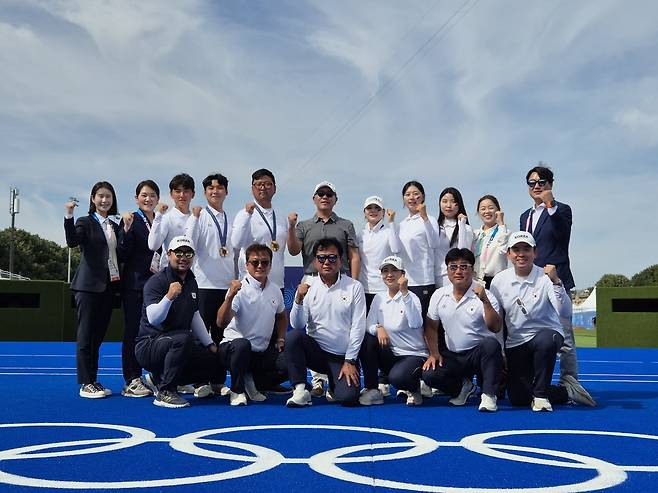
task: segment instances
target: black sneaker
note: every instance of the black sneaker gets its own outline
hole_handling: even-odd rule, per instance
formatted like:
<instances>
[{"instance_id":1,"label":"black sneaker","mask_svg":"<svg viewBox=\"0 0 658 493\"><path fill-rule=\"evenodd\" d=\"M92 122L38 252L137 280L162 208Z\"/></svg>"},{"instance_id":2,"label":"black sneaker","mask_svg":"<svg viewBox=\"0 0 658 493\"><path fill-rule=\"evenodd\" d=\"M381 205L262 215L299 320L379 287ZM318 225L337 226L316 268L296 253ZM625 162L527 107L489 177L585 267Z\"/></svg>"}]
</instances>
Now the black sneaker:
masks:
<instances>
[{"instance_id":1,"label":"black sneaker","mask_svg":"<svg viewBox=\"0 0 658 493\"><path fill-rule=\"evenodd\" d=\"M79 393L80 397L94 399L102 398L106 397L106 396L102 389L97 388L94 383L89 383L87 384L83 384L80 389Z\"/></svg>"},{"instance_id":2,"label":"black sneaker","mask_svg":"<svg viewBox=\"0 0 658 493\"><path fill-rule=\"evenodd\" d=\"M161 390L156 396L155 400L153 402L154 405L162 407L171 408L181 408L190 406L189 402L181 397L177 392L173 391L165 390Z\"/></svg>"}]
</instances>

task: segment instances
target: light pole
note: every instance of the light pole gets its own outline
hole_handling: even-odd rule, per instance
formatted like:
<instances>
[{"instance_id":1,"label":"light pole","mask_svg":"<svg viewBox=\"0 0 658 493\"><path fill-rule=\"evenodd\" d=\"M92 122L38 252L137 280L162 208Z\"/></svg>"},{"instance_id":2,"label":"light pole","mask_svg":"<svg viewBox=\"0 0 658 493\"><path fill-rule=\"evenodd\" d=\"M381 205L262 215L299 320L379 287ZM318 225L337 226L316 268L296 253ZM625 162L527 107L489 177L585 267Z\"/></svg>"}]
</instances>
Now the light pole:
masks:
<instances>
[{"instance_id":1,"label":"light pole","mask_svg":"<svg viewBox=\"0 0 658 493\"><path fill-rule=\"evenodd\" d=\"M14 261L15 239L15 216L19 213L20 203L20 199L18 198L19 190L14 187L10 187L10 203L9 212L11 216L11 223L10 246L9 264L10 280L14 274Z\"/></svg>"}]
</instances>

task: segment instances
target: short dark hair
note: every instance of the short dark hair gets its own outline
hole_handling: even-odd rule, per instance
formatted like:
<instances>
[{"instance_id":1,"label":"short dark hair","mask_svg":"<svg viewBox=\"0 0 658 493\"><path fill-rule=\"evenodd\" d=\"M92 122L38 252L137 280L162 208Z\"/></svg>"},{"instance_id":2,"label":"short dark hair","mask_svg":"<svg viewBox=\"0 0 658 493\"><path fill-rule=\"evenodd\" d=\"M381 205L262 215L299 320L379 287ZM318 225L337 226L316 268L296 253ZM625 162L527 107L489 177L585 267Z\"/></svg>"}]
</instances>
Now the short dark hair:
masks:
<instances>
[{"instance_id":1,"label":"short dark hair","mask_svg":"<svg viewBox=\"0 0 658 493\"><path fill-rule=\"evenodd\" d=\"M451 262L458 260L464 260L473 266L475 263L475 257L472 251L466 248L452 248L447 252L445 259L445 264L447 265Z\"/></svg>"},{"instance_id":2,"label":"short dark hair","mask_svg":"<svg viewBox=\"0 0 658 493\"><path fill-rule=\"evenodd\" d=\"M315 256L320 249L326 250L328 248L332 246L336 248L341 259L343 255L343 248L339 241L333 238L324 238L315 242L313 247L312 254Z\"/></svg>"},{"instance_id":3,"label":"short dark hair","mask_svg":"<svg viewBox=\"0 0 658 493\"><path fill-rule=\"evenodd\" d=\"M445 220L445 216L442 211L440 205L441 200L446 194L451 194L458 205L458 214L464 214L466 217L466 223L469 224L467 213L461 193L456 188L452 187L446 187L441 193L439 197L439 210L438 225L441 226ZM458 240L459 228L459 222L457 222L451 238L450 239L450 247L456 244Z\"/></svg>"},{"instance_id":4,"label":"short dark hair","mask_svg":"<svg viewBox=\"0 0 658 493\"><path fill-rule=\"evenodd\" d=\"M552 186L554 179L554 175L551 169L542 165L545 164L540 161L538 165L529 170L526 176L526 182L533 173L537 173L540 179L544 179L548 181Z\"/></svg>"},{"instance_id":5,"label":"short dark hair","mask_svg":"<svg viewBox=\"0 0 658 493\"><path fill-rule=\"evenodd\" d=\"M411 180L404 184L402 191L403 197L409 187L413 186L415 187L422 193L423 197L423 203L425 200L425 195L426 197L425 191L423 185L419 182L415 180Z\"/></svg>"},{"instance_id":6,"label":"short dark hair","mask_svg":"<svg viewBox=\"0 0 658 493\"><path fill-rule=\"evenodd\" d=\"M174 190L179 188L188 189L194 191L195 187L194 179L188 174L184 173L181 173L174 176L171 180L169 184L169 188L170 192Z\"/></svg>"},{"instance_id":7,"label":"short dark hair","mask_svg":"<svg viewBox=\"0 0 658 493\"><path fill-rule=\"evenodd\" d=\"M88 213L91 214L96 212L96 207L93 202L93 198L99 189L104 188L110 190L113 199L112 204L108 212L108 216L113 216L118 214L118 208L115 190L109 182L105 181L98 181L92 188L90 195L90 204Z\"/></svg>"},{"instance_id":8,"label":"short dark hair","mask_svg":"<svg viewBox=\"0 0 658 493\"><path fill-rule=\"evenodd\" d=\"M270 170L263 168L260 169L255 171L252 175L252 183L257 180L265 176L269 177L272 180L273 184L276 184L275 178L273 174Z\"/></svg>"},{"instance_id":9,"label":"short dark hair","mask_svg":"<svg viewBox=\"0 0 658 493\"><path fill-rule=\"evenodd\" d=\"M140 193L143 187L147 186L155 191L157 196L160 197L160 190L158 186L153 180L148 179L142 181L137 185L135 194L137 197Z\"/></svg>"},{"instance_id":10,"label":"short dark hair","mask_svg":"<svg viewBox=\"0 0 658 493\"><path fill-rule=\"evenodd\" d=\"M479 199L477 203L476 211L478 213L481 202L485 200L491 200L499 211L501 208L498 200L495 196L487 194L483 196Z\"/></svg>"},{"instance_id":11,"label":"short dark hair","mask_svg":"<svg viewBox=\"0 0 658 493\"><path fill-rule=\"evenodd\" d=\"M254 243L248 247L245 251L245 261L248 261L250 255L256 253L267 253L271 261L273 257L272 250L267 246L263 244Z\"/></svg>"},{"instance_id":12,"label":"short dark hair","mask_svg":"<svg viewBox=\"0 0 658 493\"><path fill-rule=\"evenodd\" d=\"M203 179L202 183L204 190L208 187L212 185L212 181L217 180L220 186L223 186L228 191L228 179L223 175L219 173L215 173L209 175Z\"/></svg>"}]
</instances>

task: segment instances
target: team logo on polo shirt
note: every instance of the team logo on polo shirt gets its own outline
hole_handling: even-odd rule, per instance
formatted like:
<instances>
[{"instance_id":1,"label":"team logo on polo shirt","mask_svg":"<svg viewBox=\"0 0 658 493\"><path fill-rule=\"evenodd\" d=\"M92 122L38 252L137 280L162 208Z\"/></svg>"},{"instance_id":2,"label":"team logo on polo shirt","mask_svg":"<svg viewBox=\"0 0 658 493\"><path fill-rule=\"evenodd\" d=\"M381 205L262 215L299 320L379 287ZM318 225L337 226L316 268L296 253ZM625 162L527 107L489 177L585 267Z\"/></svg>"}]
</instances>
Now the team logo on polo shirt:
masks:
<instances>
[{"instance_id":1,"label":"team logo on polo shirt","mask_svg":"<svg viewBox=\"0 0 658 493\"><path fill-rule=\"evenodd\" d=\"M191 295L193 299L196 299L196 293L194 292L192 292Z\"/></svg>"}]
</instances>

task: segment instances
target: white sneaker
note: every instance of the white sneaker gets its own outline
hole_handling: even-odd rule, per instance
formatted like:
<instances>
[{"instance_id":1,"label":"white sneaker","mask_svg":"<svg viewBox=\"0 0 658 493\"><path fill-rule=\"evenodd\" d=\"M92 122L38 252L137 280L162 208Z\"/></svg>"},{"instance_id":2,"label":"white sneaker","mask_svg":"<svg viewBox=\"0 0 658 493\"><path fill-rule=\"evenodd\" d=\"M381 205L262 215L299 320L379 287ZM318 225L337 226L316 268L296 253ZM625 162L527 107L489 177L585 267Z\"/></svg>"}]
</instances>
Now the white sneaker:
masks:
<instances>
[{"instance_id":1,"label":"white sneaker","mask_svg":"<svg viewBox=\"0 0 658 493\"><path fill-rule=\"evenodd\" d=\"M409 406L418 406L422 405L423 401L423 397L421 393L419 392L408 392L408 396L406 401L406 405Z\"/></svg>"},{"instance_id":2,"label":"white sneaker","mask_svg":"<svg viewBox=\"0 0 658 493\"><path fill-rule=\"evenodd\" d=\"M539 412L543 411L552 412L553 410L552 406L549 400L545 398L533 397L532 403L531 405L532 411Z\"/></svg>"},{"instance_id":3,"label":"white sneaker","mask_svg":"<svg viewBox=\"0 0 658 493\"><path fill-rule=\"evenodd\" d=\"M102 389L97 388L94 383L89 383L87 384L83 384L80 389L79 393L80 397L94 399L102 398L107 397Z\"/></svg>"},{"instance_id":4,"label":"white sneaker","mask_svg":"<svg viewBox=\"0 0 658 493\"><path fill-rule=\"evenodd\" d=\"M422 379L420 382L420 392L423 397L431 398L433 395L433 389L426 384Z\"/></svg>"},{"instance_id":5,"label":"white sneaker","mask_svg":"<svg viewBox=\"0 0 658 493\"><path fill-rule=\"evenodd\" d=\"M181 385L177 386L177 393L182 394L194 394L194 390L195 390L193 385Z\"/></svg>"},{"instance_id":6,"label":"white sneaker","mask_svg":"<svg viewBox=\"0 0 658 493\"><path fill-rule=\"evenodd\" d=\"M214 392L210 384L203 384L196 387L194 387L194 397L197 398L205 398L214 395Z\"/></svg>"},{"instance_id":7,"label":"white sneaker","mask_svg":"<svg viewBox=\"0 0 658 493\"><path fill-rule=\"evenodd\" d=\"M141 378L137 377L122 387L121 395L126 397L137 398L145 397L153 394L151 390L142 382Z\"/></svg>"},{"instance_id":8,"label":"white sneaker","mask_svg":"<svg viewBox=\"0 0 658 493\"><path fill-rule=\"evenodd\" d=\"M312 389L310 393L313 397L320 397L324 395L325 394L324 383L322 380L320 380L316 382L313 382L312 387Z\"/></svg>"},{"instance_id":9,"label":"white sneaker","mask_svg":"<svg viewBox=\"0 0 658 493\"><path fill-rule=\"evenodd\" d=\"M359 398L359 404L366 406L384 404L384 397L382 393L379 389L363 389Z\"/></svg>"},{"instance_id":10,"label":"white sneaker","mask_svg":"<svg viewBox=\"0 0 658 493\"><path fill-rule=\"evenodd\" d=\"M109 396L112 395L112 390L104 387L100 382L95 382L93 385L98 389L103 392L105 396Z\"/></svg>"},{"instance_id":11,"label":"white sneaker","mask_svg":"<svg viewBox=\"0 0 658 493\"><path fill-rule=\"evenodd\" d=\"M465 405L469 397L475 393L476 387L470 379L463 379L463 384L460 392L457 396L450 399L449 403L454 406L461 406Z\"/></svg>"},{"instance_id":12,"label":"white sneaker","mask_svg":"<svg viewBox=\"0 0 658 493\"><path fill-rule=\"evenodd\" d=\"M390 396L390 384L380 383L379 385L378 383L378 388L384 397L386 397Z\"/></svg>"},{"instance_id":13,"label":"white sneaker","mask_svg":"<svg viewBox=\"0 0 658 493\"><path fill-rule=\"evenodd\" d=\"M293 391L293 395L286 402L286 407L303 407L307 405L312 405L311 395L309 391L305 388L299 389L295 388Z\"/></svg>"},{"instance_id":14,"label":"white sneaker","mask_svg":"<svg viewBox=\"0 0 658 493\"><path fill-rule=\"evenodd\" d=\"M252 374L245 374L245 391L249 399L256 402L261 402L266 400L266 396L257 390Z\"/></svg>"},{"instance_id":15,"label":"white sneaker","mask_svg":"<svg viewBox=\"0 0 658 493\"><path fill-rule=\"evenodd\" d=\"M332 390L328 388L325 394L325 399L326 397L327 402L332 403L336 402L336 400Z\"/></svg>"},{"instance_id":16,"label":"white sneaker","mask_svg":"<svg viewBox=\"0 0 658 493\"><path fill-rule=\"evenodd\" d=\"M487 395L489 394L482 393L481 398L481 402L478 409L480 411L494 412L497 411L497 396L493 395L493 396Z\"/></svg>"},{"instance_id":17,"label":"white sneaker","mask_svg":"<svg viewBox=\"0 0 658 493\"><path fill-rule=\"evenodd\" d=\"M564 375L560 380L560 384L566 388L568 395L569 401L579 404L594 407L597 405L595 401L584 387L580 384L576 378L571 375Z\"/></svg>"},{"instance_id":18,"label":"white sneaker","mask_svg":"<svg viewBox=\"0 0 658 493\"><path fill-rule=\"evenodd\" d=\"M229 395L230 395L229 399L231 407L232 406L246 406L247 404L247 397L245 393L241 393L239 394L231 391Z\"/></svg>"},{"instance_id":19,"label":"white sneaker","mask_svg":"<svg viewBox=\"0 0 658 493\"><path fill-rule=\"evenodd\" d=\"M400 399L408 399L411 395L412 394L408 391L404 390L397 390L396 395L397 398Z\"/></svg>"}]
</instances>

